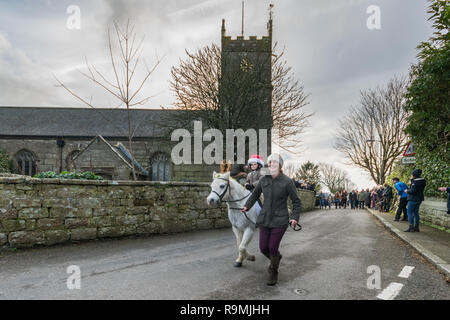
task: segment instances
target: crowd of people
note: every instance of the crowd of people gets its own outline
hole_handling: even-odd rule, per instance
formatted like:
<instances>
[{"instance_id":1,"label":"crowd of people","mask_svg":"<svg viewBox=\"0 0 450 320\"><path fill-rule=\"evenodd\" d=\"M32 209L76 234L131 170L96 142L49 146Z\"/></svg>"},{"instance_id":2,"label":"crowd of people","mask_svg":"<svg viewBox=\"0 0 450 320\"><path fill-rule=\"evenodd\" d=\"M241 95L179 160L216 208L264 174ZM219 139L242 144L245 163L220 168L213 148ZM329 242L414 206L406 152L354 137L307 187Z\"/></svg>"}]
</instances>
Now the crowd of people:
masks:
<instances>
[{"instance_id":1,"label":"crowd of people","mask_svg":"<svg viewBox=\"0 0 450 320\"><path fill-rule=\"evenodd\" d=\"M392 206L395 195L394 192L398 195L398 204L394 221L399 221L403 213L402 221L409 221L409 227L405 232L419 232L419 208L424 199L424 191L426 184L425 179L421 177L422 173L422 169L417 169L412 172L409 186L396 177L392 179L392 186L387 183L383 185L378 185L372 188L362 189L359 191L355 189L350 192L343 190L336 192L335 194L320 192L318 196L320 209L329 208L334 205L336 209L347 208L348 205L351 209L364 209L365 207L377 210L381 212L389 212ZM450 187L441 187L439 190L448 194L447 205L447 213L450 214Z\"/></svg>"},{"instance_id":2,"label":"crowd of people","mask_svg":"<svg viewBox=\"0 0 450 320\"><path fill-rule=\"evenodd\" d=\"M391 206L393 197L393 189L390 185L386 184L373 187L372 189L362 189L360 190L354 189L349 192L346 190L337 191L335 194L319 192L319 202L320 208L331 208L332 204L337 209L350 207L352 209L356 209L358 208L363 209L366 207L375 209L381 211L388 212Z\"/></svg>"}]
</instances>

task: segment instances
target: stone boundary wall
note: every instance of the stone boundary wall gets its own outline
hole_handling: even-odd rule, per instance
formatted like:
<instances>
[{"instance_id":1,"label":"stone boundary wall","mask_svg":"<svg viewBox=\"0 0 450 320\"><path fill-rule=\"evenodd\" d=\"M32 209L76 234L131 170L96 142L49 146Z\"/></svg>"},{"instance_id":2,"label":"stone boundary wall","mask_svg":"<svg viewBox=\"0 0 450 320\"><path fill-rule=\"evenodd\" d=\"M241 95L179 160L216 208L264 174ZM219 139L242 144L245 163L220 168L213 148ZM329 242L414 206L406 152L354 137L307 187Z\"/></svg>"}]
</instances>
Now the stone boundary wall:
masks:
<instances>
[{"instance_id":1,"label":"stone boundary wall","mask_svg":"<svg viewBox=\"0 0 450 320\"><path fill-rule=\"evenodd\" d=\"M209 183L170 182L101 181L56 179L39 179L14 175L0 175L0 247L30 247L36 245L51 245L64 242L143 235L174 233L198 230L230 227L225 204L219 208L209 208L206 203L206 198L210 191ZM314 207L314 195L312 191L299 190L304 212Z\"/></svg>"},{"instance_id":2,"label":"stone boundary wall","mask_svg":"<svg viewBox=\"0 0 450 320\"><path fill-rule=\"evenodd\" d=\"M313 191L304 189L297 189L302 205L302 212L306 212L315 209L315 194ZM302 219L300 213L300 220Z\"/></svg>"},{"instance_id":3,"label":"stone boundary wall","mask_svg":"<svg viewBox=\"0 0 450 320\"><path fill-rule=\"evenodd\" d=\"M425 201L423 201L419 209L420 218L434 225L440 226L445 228L446 230L450 230L450 216L447 212L447 203L446 199L432 198L425 198Z\"/></svg>"}]
</instances>

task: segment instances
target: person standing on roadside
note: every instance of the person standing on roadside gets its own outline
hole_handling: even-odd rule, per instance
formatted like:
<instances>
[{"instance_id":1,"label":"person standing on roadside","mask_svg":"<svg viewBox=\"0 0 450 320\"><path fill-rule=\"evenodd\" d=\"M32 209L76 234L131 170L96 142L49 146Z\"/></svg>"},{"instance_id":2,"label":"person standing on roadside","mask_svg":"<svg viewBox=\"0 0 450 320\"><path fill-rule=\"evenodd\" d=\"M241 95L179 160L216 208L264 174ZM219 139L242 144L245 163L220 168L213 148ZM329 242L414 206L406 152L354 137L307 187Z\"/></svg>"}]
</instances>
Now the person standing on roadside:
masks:
<instances>
[{"instance_id":1,"label":"person standing on roadside","mask_svg":"<svg viewBox=\"0 0 450 320\"><path fill-rule=\"evenodd\" d=\"M351 205L351 209L356 209L356 207L357 195L355 191L356 190L352 190L349 195L350 205Z\"/></svg>"},{"instance_id":2,"label":"person standing on roadside","mask_svg":"<svg viewBox=\"0 0 450 320\"><path fill-rule=\"evenodd\" d=\"M337 191L334 196L335 209L339 208L338 207L338 204L340 209L340 193Z\"/></svg>"},{"instance_id":3,"label":"person standing on roadside","mask_svg":"<svg viewBox=\"0 0 450 320\"><path fill-rule=\"evenodd\" d=\"M365 200L366 196L366 193L363 188L358 195L358 206L360 209L364 209Z\"/></svg>"},{"instance_id":4,"label":"person standing on roadside","mask_svg":"<svg viewBox=\"0 0 450 320\"><path fill-rule=\"evenodd\" d=\"M409 228L404 232L419 232L419 209L421 204L424 199L424 189L426 185L426 180L420 176L423 174L421 169L417 169L412 172L411 179L411 184L409 188L404 191L407 193L407 198L408 202L407 211L409 223Z\"/></svg>"},{"instance_id":5,"label":"person standing on roadside","mask_svg":"<svg viewBox=\"0 0 450 320\"><path fill-rule=\"evenodd\" d=\"M366 191L366 196L364 200L365 202L366 207L369 208L371 207L371 194L369 188L367 188Z\"/></svg>"},{"instance_id":6,"label":"person standing on roadside","mask_svg":"<svg viewBox=\"0 0 450 320\"><path fill-rule=\"evenodd\" d=\"M347 206L347 195L348 195L346 190L343 190L341 193L341 204L344 208L345 210Z\"/></svg>"},{"instance_id":7,"label":"person standing on roadside","mask_svg":"<svg viewBox=\"0 0 450 320\"><path fill-rule=\"evenodd\" d=\"M408 220L407 211L407 195L405 191L408 187L407 186L404 182L401 182L399 178L396 177L392 179L392 181L397 191L397 195L401 197L400 198L399 203L394 222L395 221L399 221L401 216L402 211L403 213L403 217L402 221L406 221Z\"/></svg>"},{"instance_id":8,"label":"person standing on roadside","mask_svg":"<svg viewBox=\"0 0 450 320\"><path fill-rule=\"evenodd\" d=\"M320 208L321 210L324 206L325 208L325 201L326 195L321 191L320 190L319 197L319 202Z\"/></svg>"},{"instance_id":9,"label":"person standing on roadside","mask_svg":"<svg viewBox=\"0 0 450 320\"><path fill-rule=\"evenodd\" d=\"M392 193L392 187L386 183L384 185L383 195L384 201L384 208L383 208L385 212L389 212L391 203L392 201L393 194Z\"/></svg>"}]
</instances>

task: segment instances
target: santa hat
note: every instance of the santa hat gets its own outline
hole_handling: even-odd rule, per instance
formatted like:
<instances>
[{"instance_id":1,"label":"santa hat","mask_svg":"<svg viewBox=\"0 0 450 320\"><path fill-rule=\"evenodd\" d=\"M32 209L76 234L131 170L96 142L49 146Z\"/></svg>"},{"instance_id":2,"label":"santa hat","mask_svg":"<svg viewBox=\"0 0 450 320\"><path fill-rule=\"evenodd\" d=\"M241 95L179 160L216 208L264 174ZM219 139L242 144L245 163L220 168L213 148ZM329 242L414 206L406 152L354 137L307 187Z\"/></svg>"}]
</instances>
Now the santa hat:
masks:
<instances>
[{"instance_id":1,"label":"santa hat","mask_svg":"<svg viewBox=\"0 0 450 320\"><path fill-rule=\"evenodd\" d=\"M252 163L257 163L261 165L263 168L264 166L263 158L261 156L257 155L251 155L251 156L248 161L248 163L249 167Z\"/></svg>"}]
</instances>

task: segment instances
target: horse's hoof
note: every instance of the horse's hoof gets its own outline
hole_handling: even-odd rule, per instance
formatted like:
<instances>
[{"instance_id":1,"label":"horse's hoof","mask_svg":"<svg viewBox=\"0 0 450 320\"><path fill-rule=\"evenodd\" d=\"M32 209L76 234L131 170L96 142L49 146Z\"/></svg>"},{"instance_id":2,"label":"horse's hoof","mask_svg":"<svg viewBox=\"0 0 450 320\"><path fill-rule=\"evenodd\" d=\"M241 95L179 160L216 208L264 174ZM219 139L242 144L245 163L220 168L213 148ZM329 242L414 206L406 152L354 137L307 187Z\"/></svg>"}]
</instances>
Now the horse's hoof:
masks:
<instances>
[{"instance_id":1,"label":"horse's hoof","mask_svg":"<svg viewBox=\"0 0 450 320\"><path fill-rule=\"evenodd\" d=\"M253 255L250 256L249 257L248 255L247 260L251 261L255 261L255 256Z\"/></svg>"},{"instance_id":2,"label":"horse's hoof","mask_svg":"<svg viewBox=\"0 0 450 320\"><path fill-rule=\"evenodd\" d=\"M234 267L242 267L242 262L235 262Z\"/></svg>"}]
</instances>

